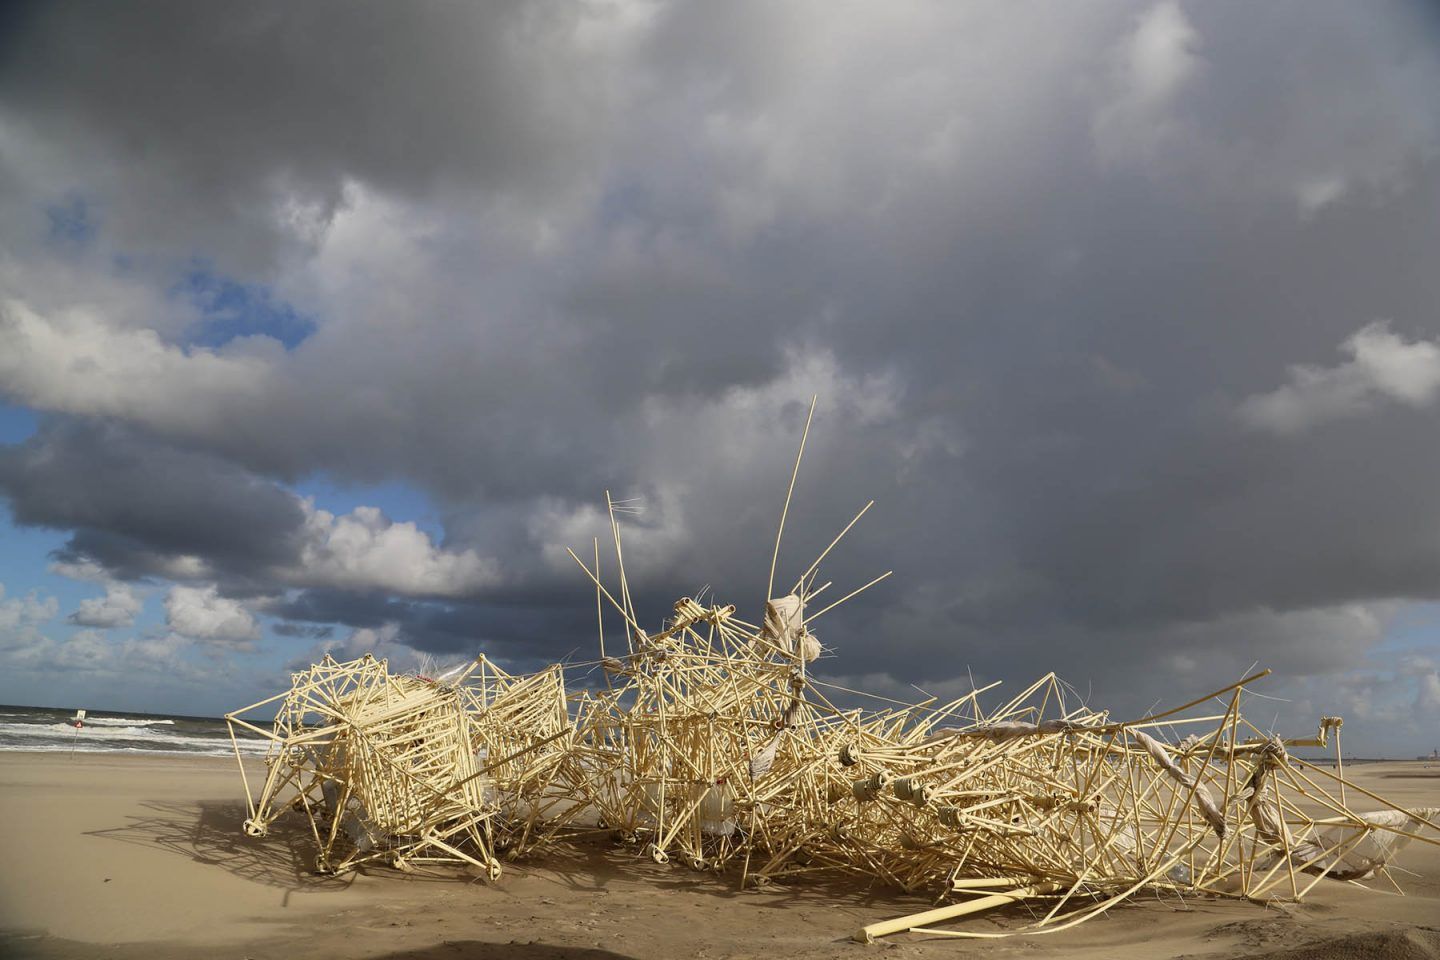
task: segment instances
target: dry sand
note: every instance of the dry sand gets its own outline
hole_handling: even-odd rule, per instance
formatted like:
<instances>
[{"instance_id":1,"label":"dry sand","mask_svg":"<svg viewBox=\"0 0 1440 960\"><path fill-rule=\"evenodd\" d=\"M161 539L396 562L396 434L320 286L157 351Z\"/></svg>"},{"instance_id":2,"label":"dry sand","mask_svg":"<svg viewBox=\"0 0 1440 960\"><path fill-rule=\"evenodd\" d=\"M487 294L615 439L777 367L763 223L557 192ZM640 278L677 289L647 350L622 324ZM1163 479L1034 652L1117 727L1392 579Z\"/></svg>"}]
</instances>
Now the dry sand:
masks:
<instances>
[{"instance_id":1,"label":"dry sand","mask_svg":"<svg viewBox=\"0 0 1440 960\"><path fill-rule=\"evenodd\" d=\"M1301 905L1262 906L1204 899L1181 903L1141 899L1064 934L993 941L943 940L906 934L872 946L848 941L862 924L926 908L928 903L876 890L793 888L737 894L727 880L643 861L622 849L599 845L536 863L511 866L497 886L448 875L404 877L386 870L341 880L310 875L302 822L257 841L242 836L243 796L233 762L200 758L0 753L0 956L48 958L295 958L426 958L506 957L528 960L571 958L862 957L1124 958L1245 956L1323 960L1367 957L1440 959L1440 847L1413 844L1399 858L1406 895L1326 881ZM1347 772L1364 787L1406 805L1440 805L1440 767L1416 762L1355 766ZM967 921L966 929L996 932L1025 921L1020 909Z\"/></svg>"}]
</instances>

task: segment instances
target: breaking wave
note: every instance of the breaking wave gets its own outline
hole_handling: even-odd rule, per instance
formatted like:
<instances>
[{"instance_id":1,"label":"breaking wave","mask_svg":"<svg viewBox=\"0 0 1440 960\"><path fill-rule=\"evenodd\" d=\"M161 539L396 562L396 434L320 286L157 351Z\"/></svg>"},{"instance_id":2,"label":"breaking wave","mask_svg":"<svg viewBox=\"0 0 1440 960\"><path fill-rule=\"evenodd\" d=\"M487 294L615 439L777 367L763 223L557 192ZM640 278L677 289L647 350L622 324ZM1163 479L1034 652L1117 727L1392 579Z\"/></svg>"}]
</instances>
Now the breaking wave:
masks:
<instances>
[{"instance_id":1,"label":"breaking wave","mask_svg":"<svg viewBox=\"0 0 1440 960\"><path fill-rule=\"evenodd\" d=\"M46 708L10 708L0 714L0 751L145 753L233 756L235 751L226 722L218 719L179 717L133 717L120 715L85 718L83 725L77 728L68 722L72 712ZM241 731L237 739L241 755L258 756L266 752L269 741Z\"/></svg>"},{"instance_id":2,"label":"breaking wave","mask_svg":"<svg viewBox=\"0 0 1440 960\"><path fill-rule=\"evenodd\" d=\"M123 727L174 725L175 721L171 719L149 719L122 717L94 717L88 716L83 720L86 726L96 725L105 726L125 726Z\"/></svg>"}]
</instances>

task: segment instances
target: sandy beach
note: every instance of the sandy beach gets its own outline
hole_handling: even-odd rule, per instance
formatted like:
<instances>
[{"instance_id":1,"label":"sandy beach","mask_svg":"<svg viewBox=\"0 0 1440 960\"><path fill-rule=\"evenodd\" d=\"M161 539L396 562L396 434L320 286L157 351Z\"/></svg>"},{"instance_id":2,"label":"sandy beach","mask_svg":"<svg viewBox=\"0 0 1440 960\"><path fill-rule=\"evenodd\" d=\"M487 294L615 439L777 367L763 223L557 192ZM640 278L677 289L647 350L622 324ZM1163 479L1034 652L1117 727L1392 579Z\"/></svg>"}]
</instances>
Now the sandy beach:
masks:
<instances>
[{"instance_id":1,"label":"sandy beach","mask_svg":"<svg viewBox=\"0 0 1440 960\"><path fill-rule=\"evenodd\" d=\"M234 763L212 758L0 753L0 811L5 853L0 883L0 956L47 958L404 958L518 957L522 958L850 956L1141 958L1145 957L1440 958L1440 847L1411 844L1395 872L1406 894L1399 897L1382 879L1365 888L1326 881L1303 903L1265 906L1208 899L1182 903L1142 898L1063 935L952 941L905 934L868 947L848 940L860 925L925 908L928 902L883 891L800 886L737 894L732 882L676 866L656 866L622 849L599 843L541 861L511 865L499 885L489 885L450 873L407 876L385 870L340 879L311 875L301 819L258 841L240 834L245 802ZM1440 805L1440 766L1398 762L1356 766L1347 771L1358 785L1406 805ZM966 929L995 933L1021 924L1024 908L968 921Z\"/></svg>"}]
</instances>

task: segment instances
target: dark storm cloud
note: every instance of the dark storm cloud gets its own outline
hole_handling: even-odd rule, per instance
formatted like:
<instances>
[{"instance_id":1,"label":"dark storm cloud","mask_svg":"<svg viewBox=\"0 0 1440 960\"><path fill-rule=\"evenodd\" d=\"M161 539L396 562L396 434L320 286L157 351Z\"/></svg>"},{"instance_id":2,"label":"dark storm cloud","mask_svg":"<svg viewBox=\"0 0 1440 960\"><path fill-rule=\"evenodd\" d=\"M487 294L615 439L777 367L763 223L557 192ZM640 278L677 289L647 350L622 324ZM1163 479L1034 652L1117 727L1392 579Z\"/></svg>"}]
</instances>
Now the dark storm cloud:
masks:
<instances>
[{"instance_id":1,"label":"dark storm cloud","mask_svg":"<svg viewBox=\"0 0 1440 960\"><path fill-rule=\"evenodd\" d=\"M441 655L473 655L480 652L514 663L534 665L564 657L573 661L594 659L588 635L595 623L593 603L573 590L538 596L529 601L507 598L506 602L441 603L398 599L382 593L311 589L265 607L265 613L284 619L282 635L323 637L321 624L338 623L350 628L376 630L392 624L408 645Z\"/></svg>"},{"instance_id":2,"label":"dark storm cloud","mask_svg":"<svg viewBox=\"0 0 1440 960\"><path fill-rule=\"evenodd\" d=\"M105 197L105 215L126 240L144 250L174 244L200 255L225 255L232 265L261 266L298 249L275 226L289 199L303 201L292 213L320 228L343 199L344 182L352 178L406 193L423 193L457 180L536 204L570 191L586 174L590 144L603 130L606 104L605 64L587 57L583 31L604 28L601 15L561 3L428 4L422 16L403 6L342 3L218 5L160 1L126 9L82 2L31 5L7 18L15 27L0 63L0 91L9 122L41 139L103 154L103 164L137 192L116 189ZM79 180L101 165L67 161ZM112 184L90 181L80 189L101 190ZM153 216L156 203L165 205L166 217Z\"/></svg>"},{"instance_id":3,"label":"dark storm cloud","mask_svg":"<svg viewBox=\"0 0 1440 960\"><path fill-rule=\"evenodd\" d=\"M408 621L413 604L384 594L347 591L306 590L275 604L266 611L290 621L324 623L341 623L347 626L361 628L376 628L389 621Z\"/></svg>"},{"instance_id":4,"label":"dark storm cloud","mask_svg":"<svg viewBox=\"0 0 1440 960\"><path fill-rule=\"evenodd\" d=\"M404 640L431 651L558 656L589 640L593 593L559 546L588 554L604 489L644 503L626 522L627 560L648 622L708 584L753 613L764 593L773 534L810 393L822 394L782 552L782 578L795 576L869 497L879 503L826 564L833 598L891 568L896 576L817 625L837 673L934 680L1058 670L1123 698L1139 679L1200 685L1262 659L1298 674L1352 670L1377 640L1385 603L1440 595L1440 466L1432 402L1375 404L1288 436L1255 427L1244 404L1290 383L1294 364L1337 368L1347 337L1383 318L1406 344L1439 339L1440 49L1433 15L1417 4L859 6L754 4L434 6L36 7L0 74L0 182L92 197L104 250L184 261L198 252L287 298L317 329L290 351L254 342L187 354L157 319L152 341L100 295L12 269L17 300L80 306L0 315L0 346L33 351L27 368L0 366L0 387L24 404L141 425L69 444L52 431L6 456L3 480L19 520L76 530L72 548L123 572L147 571L146 551L179 550L204 558L233 593L277 595L297 583L272 571L298 521L279 483L312 476L423 487L443 515L447 549L501 558L500 577L439 600L303 584L266 609L297 629L398 625ZM100 477L130 444L168 463L166 484L234 492L196 503L190 527L119 507L158 499L140 479L111 498L59 473Z\"/></svg>"},{"instance_id":5,"label":"dark storm cloud","mask_svg":"<svg viewBox=\"0 0 1440 960\"><path fill-rule=\"evenodd\" d=\"M413 525L397 524L373 508L337 516L316 508L283 487L216 456L175 446L122 425L52 416L25 442L0 449L0 485L16 524L71 531L68 541L52 555L58 572L85 578L149 579L220 583L226 597L249 599L261 607L297 589L311 588L346 596L353 610L346 616L324 618L360 625L372 622L363 613L367 590L386 589L375 601L407 612L412 602L397 598L478 596L493 579L491 563L471 551L444 551Z\"/></svg>"},{"instance_id":6,"label":"dark storm cloud","mask_svg":"<svg viewBox=\"0 0 1440 960\"><path fill-rule=\"evenodd\" d=\"M301 623L281 622L273 625L270 630L279 636L317 640L324 640L333 636L335 629L332 625L309 625Z\"/></svg>"},{"instance_id":7,"label":"dark storm cloud","mask_svg":"<svg viewBox=\"0 0 1440 960\"><path fill-rule=\"evenodd\" d=\"M37 434L23 444L0 448L0 489L7 495L16 523L74 531L63 561L87 556L126 576L164 575L177 557L199 557L212 567L240 577L294 557L302 513L293 495L224 461L155 442L122 426L56 418L45 421Z\"/></svg>"}]
</instances>

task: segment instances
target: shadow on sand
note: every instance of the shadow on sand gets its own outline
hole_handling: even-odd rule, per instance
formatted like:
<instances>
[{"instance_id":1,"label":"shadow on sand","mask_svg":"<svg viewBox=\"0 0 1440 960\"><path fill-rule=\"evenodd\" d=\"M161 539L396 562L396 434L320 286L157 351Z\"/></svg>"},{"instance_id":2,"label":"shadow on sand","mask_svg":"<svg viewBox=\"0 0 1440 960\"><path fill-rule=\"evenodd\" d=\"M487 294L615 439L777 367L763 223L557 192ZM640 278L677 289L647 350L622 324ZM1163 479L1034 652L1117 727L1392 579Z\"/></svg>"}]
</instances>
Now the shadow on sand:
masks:
<instances>
[{"instance_id":1,"label":"shadow on sand","mask_svg":"<svg viewBox=\"0 0 1440 960\"><path fill-rule=\"evenodd\" d=\"M514 943L504 944L470 940L447 942L439 945L413 950L406 950L372 958L366 960L491 960L587 960L630 960L628 956L597 948L567 947L534 943L528 944Z\"/></svg>"},{"instance_id":2,"label":"shadow on sand","mask_svg":"<svg viewBox=\"0 0 1440 960\"><path fill-rule=\"evenodd\" d=\"M266 838L251 838L240 829L248 813L243 801L180 802L176 801L147 801L141 804L146 814L128 817L126 825L88 832L90 836L166 851L200 863L219 867L250 881L291 891L322 889L343 889L353 878L318 875L312 871L315 845L306 823L300 818L286 818L275 824Z\"/></svg>"},{"instance_id":3,"label":"shadow on sand","mask_svg":"<svg viewBox=\"0 0 1440 960\"><path fill-rule=\"evenodd\" d=\"M924 909L932 904L926 896L907 893L876 880L868 884L847 875L812 874L801 880L773 883L762 889L739 890L739 866L720 874L694 870L675 861L667 865L654 865L638 846L622 846L600 838L559 845L539 857L516 865L515 869L549 881L574 892L600 891L619 881L643 884L659 893L684 892L728 900L739 899L758 908L785 909L800 901L812 907L843 906L853 908L877 907L903 912L907 909Z\"/></svg>"},{"instance_id":4,"label":"shadow on sand","mask_svg":"<svg viewBox=\"0 0 1440 960\"><path fill-rule=\"evenodd\" d=\"M89 836L158 849L227 871L246 880L292 892L345 889L356 878L355 872L341 876L315 874L312 869L317 846L305 819L297 815L279 818L264 838L248 837L240 828L248 812L241 801L146 801L141 805L146 814L128 817L126 825L87 832ZM800 897L812 904L841 903L851 906L882 904L902 907L914 898L887 887L857 888L853 878L812 876L804 883L791 886L776 884L762 891L739 891L736 876L691 870L678 864L654 865L634 847L618 846L597 837L559 844L539 856L505 866L511 877L522 875L539 878L575 892L602 890L617 881L639 882L660 891L683 891L727 899L742 897L759 907L784 908ZM403 877L407 883L473 883L476 877L460 869L431 868L405 874L373 864L362 869L367 875Z\"/></svg>"},{"instance_id":5,"label":"shadow on sand","mask_svg":"<svg viewBox=\"0 0 1440 960\"><path fill-rule=\"evenodd\" d=\"M194 947L170 942L145 942L105 945L90 944L38 936L31 937L7 935L0 931L0 956L9 960L160 960L194 960ZM556 946L537 943L495 943L472 940L456 940L419 948L378 955L354 955L369 960L515 960L633 960L628 956L597 948ZM331 950L312 955L317 959L352 955ZM264 956L277 955L264 945L256 945ZM235 956L248 956L256 947L242 948ZM294 954L286 950L281 955L300 957L312 956L304 953ZM218 956L228 957L231 951L220 950Z\"/></svg>"}]
</instances>

